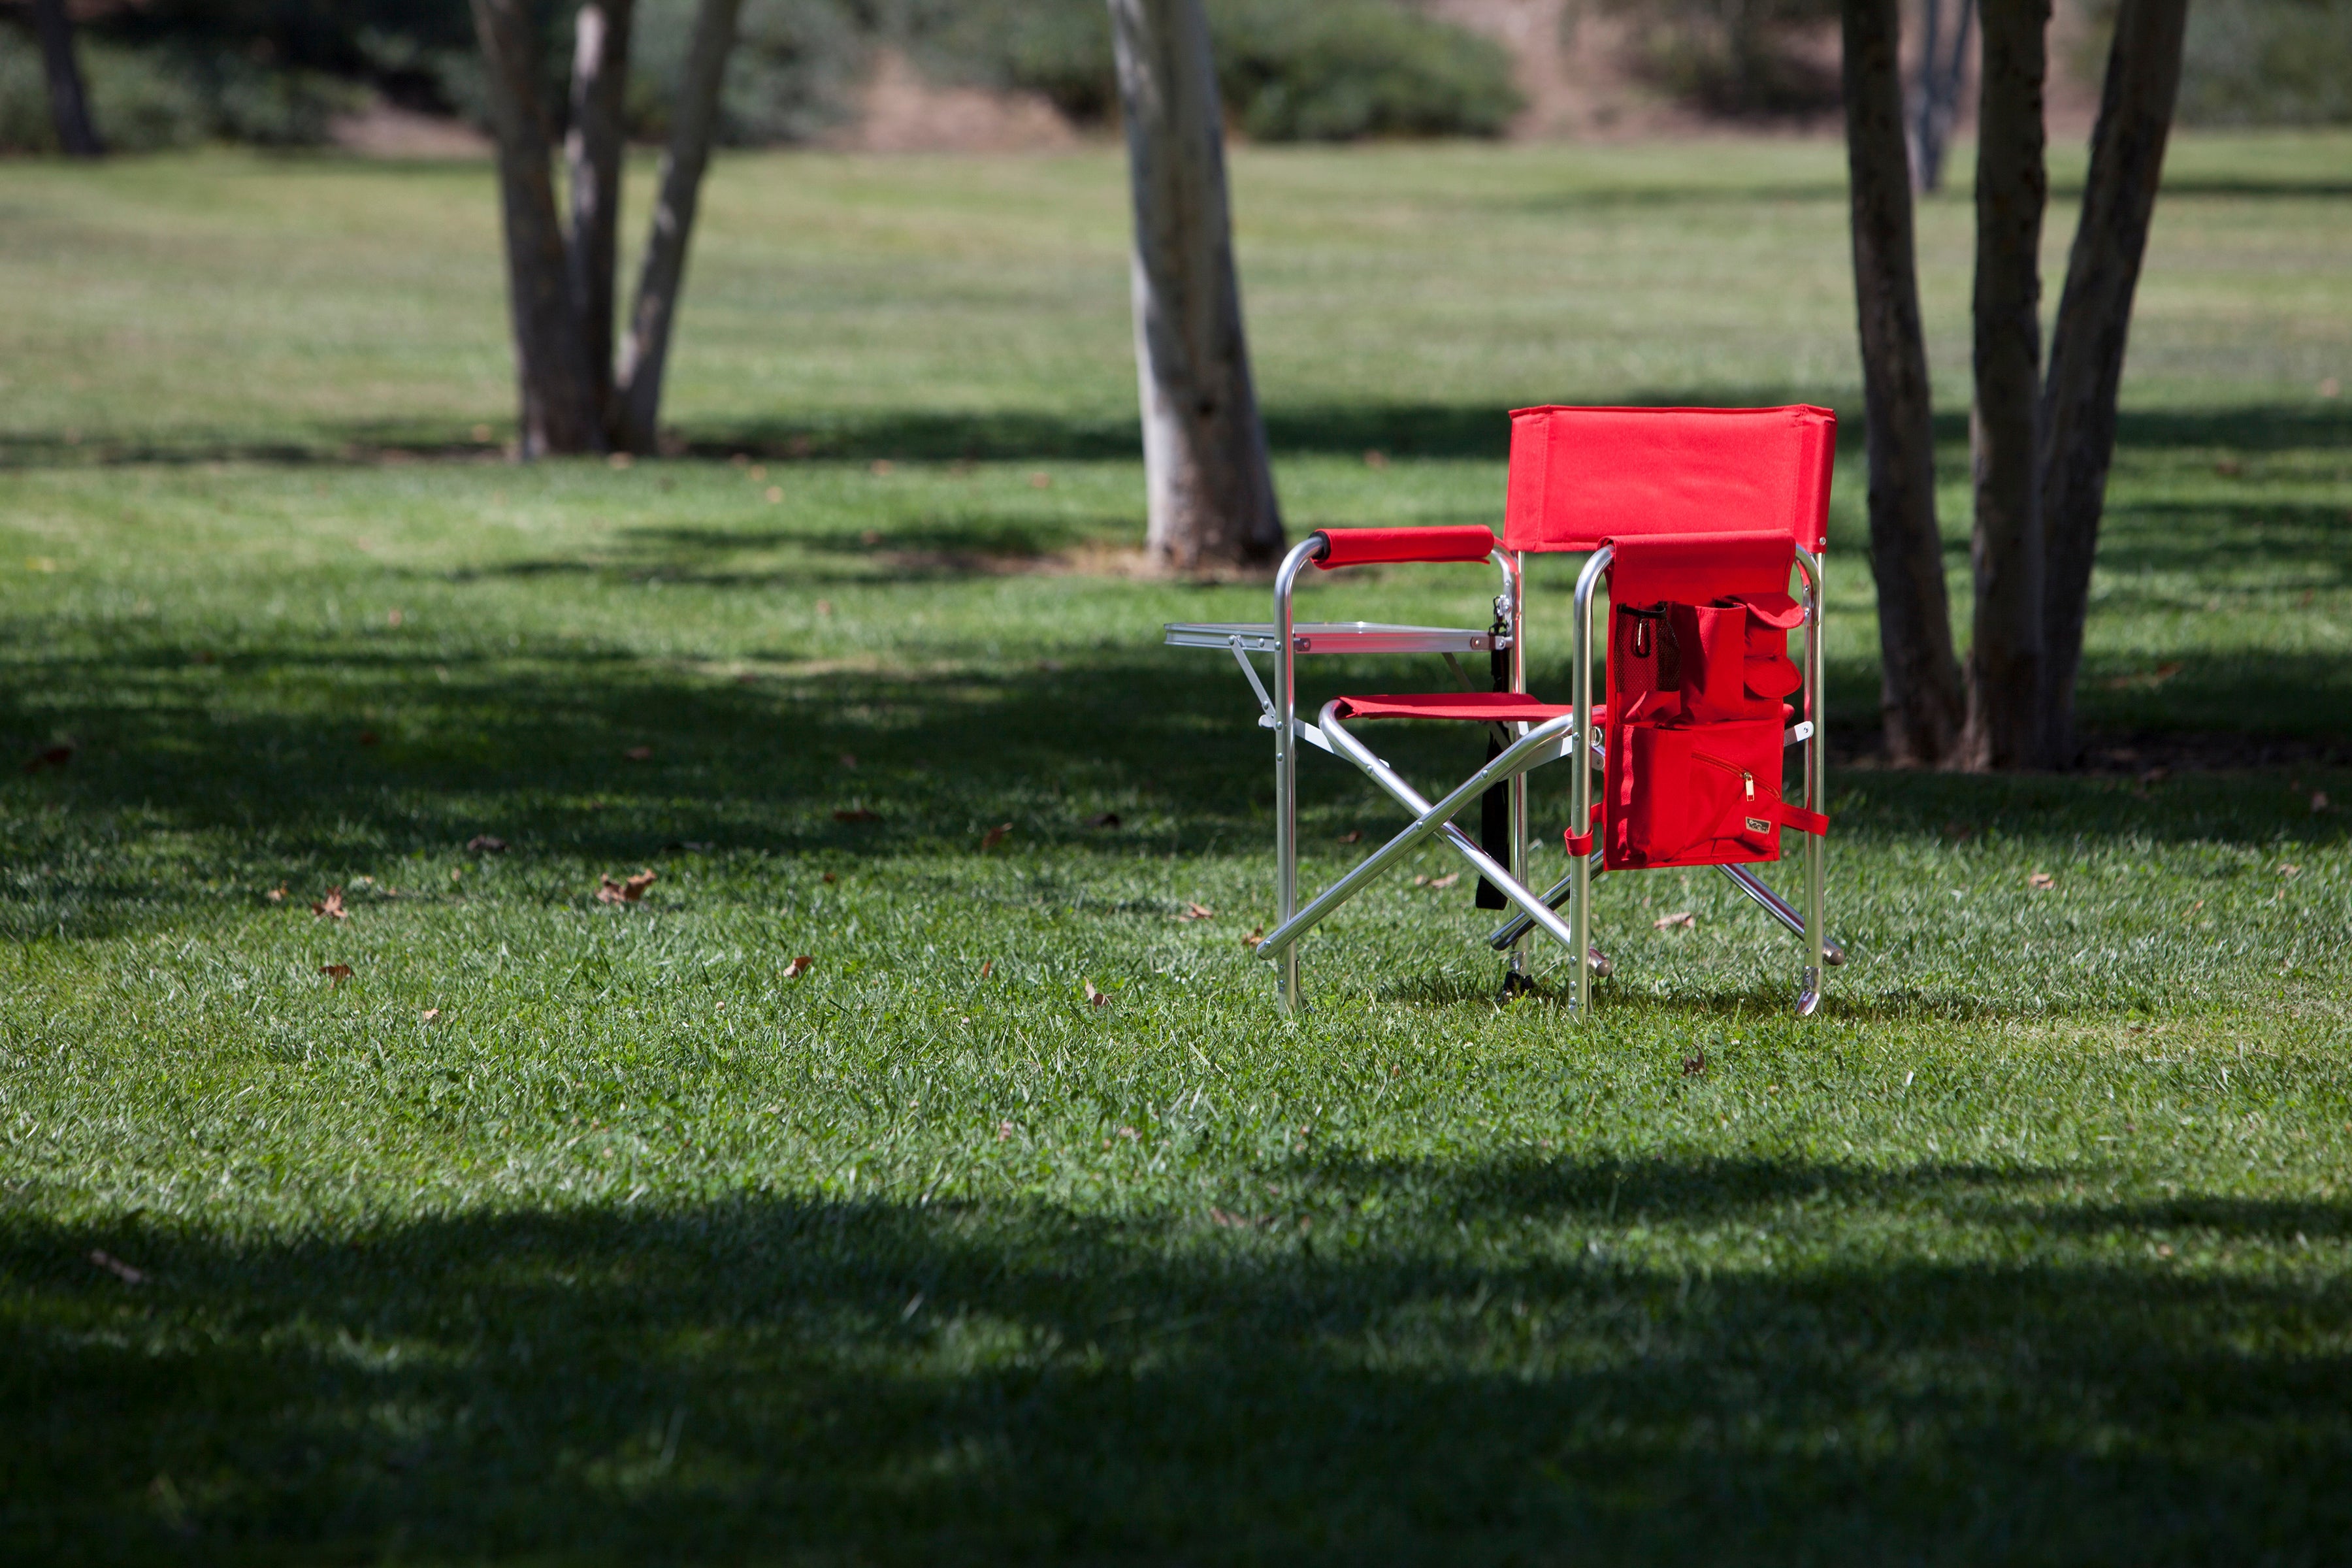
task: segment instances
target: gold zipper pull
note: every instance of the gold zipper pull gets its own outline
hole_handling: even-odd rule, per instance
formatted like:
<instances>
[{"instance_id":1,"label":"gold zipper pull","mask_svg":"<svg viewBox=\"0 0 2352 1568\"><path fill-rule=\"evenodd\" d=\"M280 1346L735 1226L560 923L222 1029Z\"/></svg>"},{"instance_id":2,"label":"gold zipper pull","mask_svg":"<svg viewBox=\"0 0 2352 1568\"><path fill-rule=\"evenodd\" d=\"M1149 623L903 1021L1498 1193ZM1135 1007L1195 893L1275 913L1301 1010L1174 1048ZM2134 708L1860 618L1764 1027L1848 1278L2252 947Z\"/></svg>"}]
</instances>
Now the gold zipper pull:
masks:
<instances>
[{"instance_id":1,"label":"gold zipper pull","mask_svg":"<svg viewBox=\"0 0 2352 1568\"><path fill-rule=\"evenodd\" d=\"M1752 802L1755 797L1754 777L1751 772L1742 770L1743 784L1747 801Z\"/></svg>"}]
</instances>

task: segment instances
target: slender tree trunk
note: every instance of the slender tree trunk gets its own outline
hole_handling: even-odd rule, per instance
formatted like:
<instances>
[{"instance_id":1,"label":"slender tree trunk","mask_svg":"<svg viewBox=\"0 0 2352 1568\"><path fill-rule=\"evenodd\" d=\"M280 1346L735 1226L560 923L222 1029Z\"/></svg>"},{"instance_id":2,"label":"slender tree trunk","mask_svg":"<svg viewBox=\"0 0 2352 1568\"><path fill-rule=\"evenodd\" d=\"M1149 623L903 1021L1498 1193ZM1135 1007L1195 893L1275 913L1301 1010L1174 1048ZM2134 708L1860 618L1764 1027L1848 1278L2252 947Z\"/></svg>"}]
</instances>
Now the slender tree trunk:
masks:
<instances>
[{"instance_id":1,"label":"slender tree trunk","mask_svg":"<svg viewBox=\"0 0 2352 1568\"><path fill-rule=\"evenodd\" d=\"M1843 65L1858 328L1864 379L1871 564L1877 590L1882 667L1882 718L1887 755L1899 765L1940 765L1957 744L1963 714L1963 688L1954 649L1936 506L1931 395L1917 295L1911 195L1904 138L1897 0L1843 0Z\"/></svg>"},{"instance_id":2,"label":"slender tree trunk","mask_svg":"<svg viewBox=\"0 0 2352 1568\"><path fill-rule=\"evenodd\" d=\"M1979 129L1976 270L1973 303L1975 395L1971 421L1975 522L1972 554L1976 597L1962 764L1976 769L2025 767L2039 755L2044 549L2036 466L2040 391L2038 247L2047 194L2042 108L2049 0L1987 0L1983 20L1983 63Z\"/></svg>"},{"instance_id":3,"label":"slender tree trunk","mask_svg":"<svg viewBox=\"0 0 2352 1568\"><path fill-rule=\"evenodd\" d=\"M1931 194L1941 189L1946 155L1955 121L1972 28L1975 0L1955 0L1956 17L1950 38L1945 38L1940 0L1924 0L1921 58L1911 124L1911 168L1916 189Z\"/></svg>"},{"instance_id":4,"label":"slender tree trunk","mask_svg":"<svg viewBox=\"0 0 2352 1568\"><path fill-rule=\"evenodd\" d=\"M1148 556L1162 571L1189 572L1213 565L1262 563L1280 553L1285 539L1251 374L1231 237L1222 122L1208 25L1202 0L1108 0L1129 155L1134 221L1131 281L1149 502Z\"/></svg>"},{"instance_id":5,"label":"slender tree trunk","mask_svg":"<svg viewBox=\"0 0 2352 1568\"><path fill-rule=\"evenodd\" d=\"M2074 697L2084 637L2088 591L2114 443L2119 384L2136 288L2147 244L2182 64L2186 0L2122 0L2105 74L2082 209L2054 329L2043 402L2040 482L2046 545L2042 762L2048 766L2070 766L2074 760Z\"/></svg>"},{"instance_id":6,"label":"slender tree trunk","mask_svg":"<svg viewBox=\"0 0 2352 1568\"><path fill-rule=\"evenodd\" d=\"M33 8L42 49L52 121L61 152L72 157L96 158L103 155L104 147L91 120L85 85L76 52L72 26L64 0L34 0Z\"/></svg>"},{"instance_id":7,"label":"slender tree trunk","mask_svg":"<svg viewBox=\"0 0 2352 1568\"><path fill-rule=\"evenodd\" d=\"M604 410L611 401L615 260L624 153L625 99L633 0L590 0L577 11L571 97L571 121L565 143L570 217L567 243L569 280L596 407Z\"/></svg>"},{"instance_id":8,"label":"slender tree trunk","mask_svg":"<svg viewBox=\"0 0 2352 1568\"><path fill-rule=\"evenodd\" d=\"M470 0L485 68L486 96L498 151L512 325L517 354L523 457L603 450L604 427L573 302L551 166L551 133L537 86L537 54L528 0Z\"/></svg>"},{"instance_id":9,"label":"slender tree trunk","mask_svg":"<svg viewBox=\"0 0 2352 1568\"><path fill-rule=\"evenodd\" d=\"M667 356L704 172L716 130L725 68L735 39L740 0L701 0L677 93L670 142L659 171L658 188L622 355L615 402L615 440L625 449L646 454L656 449L658 411Z\"/></svg>"}]
</instances>

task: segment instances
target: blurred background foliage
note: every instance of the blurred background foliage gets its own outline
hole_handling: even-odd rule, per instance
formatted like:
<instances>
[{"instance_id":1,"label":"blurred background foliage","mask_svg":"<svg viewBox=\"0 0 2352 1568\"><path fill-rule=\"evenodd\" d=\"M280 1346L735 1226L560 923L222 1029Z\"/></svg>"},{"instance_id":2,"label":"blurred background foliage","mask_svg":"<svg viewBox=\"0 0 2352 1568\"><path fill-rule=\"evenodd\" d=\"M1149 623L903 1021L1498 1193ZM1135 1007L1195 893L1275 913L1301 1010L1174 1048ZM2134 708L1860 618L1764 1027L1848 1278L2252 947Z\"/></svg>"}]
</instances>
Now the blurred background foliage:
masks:
<instances>
[{"instance_id":1,"label":"blurred background foliage","mask_svg":"<svg viewBox=\"0 0 2352 1568\"><path fill-rule=\"evenodd\" d=\"M117 0L82 8L81 47L96 114L111 145L134 152L218 141L295 147L329 141L332 118L376 103L480 121L480 77L466 0ZM1039 94L1079 126L1106 127L1117 112L1108 22L1101 0L748 0L724 94L723 140L740 147L809 142L850 121L882 50L898 50L934 82ZM1501 134L1523 104L1506 47L1403 0L1209 0L1227 110L1240 133L1265 142ZM1818 113L1835 106L1834 0L1574 0L1564 17L1571 30L1590 10L1620 26L1632 69L1672 98L1706 113L1746 118ZM2180 116L2185 123L2322 123L2352 121L2352 0L2200 0L2193 6ZM639 0L630 96L633 134L660 139L697 0ZM0 152L44 152L53 144L39 63L24 0L0 0ZM542 0L550 102L561 110L575 0ZM2094 83L2104 63L2104 26L2095 26L2071 67Z\"/></svg>"},{"instance_id":2,"label":"blurred background foliage","mask_svg":"<svg viewBox=\"0 0 2352 1568\"><path fill-rule=\"evenodd\" d=\"M87 19L80 37L97 115L113 146L131 151L222 140L293 146L327 140L331 117L377 98L404 109L482 119L479 68L465 0L137 0ZM724 93L723 139L734 146L809 142L849 117L879 50L898 49L940 82L1038 93L1082 126L1111 121L1116 99L1108 18L1101 0L747 0ZM1210 0L1228 112L1243 134L1267 141L1500 134L1521 103L1502 47L1392 0ZM639 0L632 60L632 133L651 140L663 134L697 0ZM51 144L38 57L22 5L0 9L14 26L0 26L0 150L42 151ZM543 4L550 89L564 79L574 4Z\"/></svg>"}]
</instances>

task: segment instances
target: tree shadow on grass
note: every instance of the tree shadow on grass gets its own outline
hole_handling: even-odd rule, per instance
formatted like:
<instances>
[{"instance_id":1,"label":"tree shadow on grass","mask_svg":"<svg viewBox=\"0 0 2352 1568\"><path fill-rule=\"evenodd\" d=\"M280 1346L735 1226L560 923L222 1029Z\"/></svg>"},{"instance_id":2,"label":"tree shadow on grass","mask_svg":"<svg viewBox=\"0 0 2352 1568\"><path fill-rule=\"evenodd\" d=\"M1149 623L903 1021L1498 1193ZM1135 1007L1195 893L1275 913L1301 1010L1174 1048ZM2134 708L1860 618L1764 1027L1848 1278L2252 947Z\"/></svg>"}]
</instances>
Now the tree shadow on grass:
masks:
<instances>
[{"instance_id":1,"label":"tree shadow on grass","mask_svg":"<svg viewBox=\"0 0 2352 1568\"><path fill-rule=\"evenodd\" d=\"M917 409L812 411L788 416L702 420L677 454L713 460L740 455L769 462L1138 460L1140 426L1130 414L1106 416L1033 409ZM314 443L252 439L198 431L163 437L130 432L76 439L40 430L0 430L0 469L218 462L340 466L422 461L480 464L499 457L456 426L405 419L326 425ZM1276 456L1360 456L1369 449L1404 458L1503 460L1509 451L1508 409L1503 402L1454 403L1401 399L1324 404L1275 403L1264 410L1269 445ZM2126 408L2118 416L2118 452L2210 448L2237 453L2338 449L2352 442L2352 405L2294 401L2235 404L2219 407ZM1626 406L1755 407L1822 401L1829 395L1818 383L1658 386L1608 393L1606 401ZM1859 405L1840 405L1839 449L1850 458L1862 452L1863 419ZM1936 415L1936 437L1947 447L1967 445L1967 411L1952 407ZM1558 399L1577 402L1580 390L1563 386Z\"/></svg>"},{"instance_id":2,"label":"tree shadow on grass","mask_svg":"<svg viewBox=\"0 0 2352 1568\"><path fill-rule=\"evenodd\" d=\"M1530 1156L1458 1163L1327 1162L1265 1170L1212 1210L1102 1218L1034 1201L918 1205L751 1196L656 1208L503 1212L388 1222L339 1239L238 1239L150 1222L1 1221L1 1523L38 1561L289 1562L397 1555L492 1561L1389 1561L2325 1563L2351 1533L2352 1290L2325 1271L2220 1273L2165 1262L2130 1218L2069 1204L2066 1172L1926 1168L1885 1174L1802 1162L1551 1161ZM2257 1237L2314 1228L2313 1205L2244 1203L2223 1219ZM89 1261L96 1249L143 1272L134 1286Z\"/></svg>"},{"instance_id":3,"label":"tree shadow on grass","mask_svg":"<svg viewBox=\"0 0 2352 1568\"><path fill-rule=\"evenodd\" d=\"M14 878L0 900L6 929L90 933L202 895L193 887L136 887L93 849L149 831L208 833L260 877L303 871L340 880L394 855L452 852L478 834L496 834L525 852L617 864L683 841L846 862L971 852L984 829L1012 821L1023 848L1132 856L1140 831L1157 854L1271 844L1268 748L1239 676L1221 658L1155 647L1152 628L1139 628L1138 647L1076 654L1056 666L1001 655L908 672L842 668L822 646L779 648L743 678L573 643L494 654L318 643L247 648L207 665L151 644L101 656L24 654L0 705L0 797L7 800ZM2341 840L2343 816L2313 817L2305 795L2214 775L2178 775L2159 791L2133 795L2115 780L1873 773L1832 774L1839 831L1877 840L1940 835L1952 821L2049 842ZM1354 773L1312 755L1301 776L1310 847L1391 812ZM1378 743L1407 777L1431 784L1465 775L1483 755L1480 737L1452 727L1390 723ZM1409 661L1367 661L1352 669L1356 689L1407 689L1433 672ZM1535 776L1538 827L1555 830L1566 778L1557 768ZM1310 709L1341 676L1319 671L1301 695ZM42 760L61 731L79 748L57 766ZM1120 830L1088 826L1105 811L1120 815ZM2346 679L2333 664L2313 679Z\"/></svg>"}]
</instances>

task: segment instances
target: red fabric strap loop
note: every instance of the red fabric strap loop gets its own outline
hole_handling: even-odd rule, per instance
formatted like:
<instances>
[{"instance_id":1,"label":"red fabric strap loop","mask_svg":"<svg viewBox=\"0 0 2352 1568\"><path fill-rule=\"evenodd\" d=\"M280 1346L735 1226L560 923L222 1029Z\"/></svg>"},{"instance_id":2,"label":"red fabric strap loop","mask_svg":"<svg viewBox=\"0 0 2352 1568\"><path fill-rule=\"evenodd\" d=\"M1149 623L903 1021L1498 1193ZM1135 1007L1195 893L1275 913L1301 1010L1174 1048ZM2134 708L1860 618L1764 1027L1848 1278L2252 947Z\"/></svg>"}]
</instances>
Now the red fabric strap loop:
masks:
<instances>
[{"instance_id":1,"label":"red fabric strap loop","mask_svg":"<svg viewBox=\"0 0 2352 1568\"><path fill-rule=\"evenodd\" d=\"M1580 834L1567 830L1563 836L1569 853L1580 856L1590 855L1593 847L1595 833L1590 829ZM1589 821L1591 827L1597 827L1603 818L1603 805L1596 801L1589 809Z\"/></svg>"},{"instance_id":2,"label":"red fabric strap loop","mask_svg":"<svg viewBox=\"0 0 2352 1568\"><path fill-rule=\"evenodd\" d=\"M1319 569L1366 564L1408 563L1474 563L1486 561L1501 545L1489 529L1476 525L1439 526L1319 530L1313 537L1322 542L1322 552L1315 560Z\"/></svg>"},{"instance_id":3,"label":"red fabric strap loop","mask_svg":"<svg viewBox=\"0 0 2352 1568\"><path fill-rule=\"evenodd\" d=\"M1785 802L1780 802L1775 805L1774 814L1781 824L1803 832L1825 837L1829 822L1828 816Z\"/></svg>"}]
</instances>

